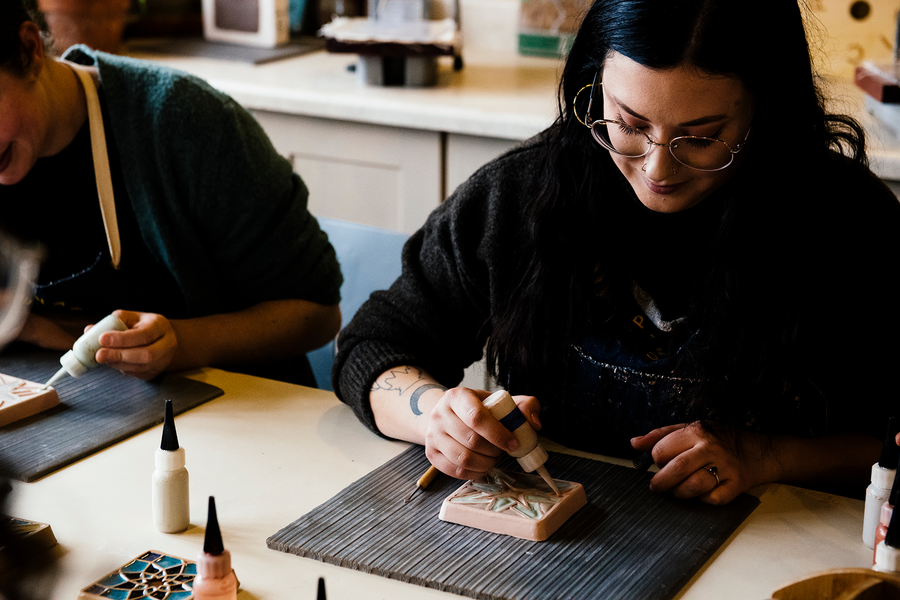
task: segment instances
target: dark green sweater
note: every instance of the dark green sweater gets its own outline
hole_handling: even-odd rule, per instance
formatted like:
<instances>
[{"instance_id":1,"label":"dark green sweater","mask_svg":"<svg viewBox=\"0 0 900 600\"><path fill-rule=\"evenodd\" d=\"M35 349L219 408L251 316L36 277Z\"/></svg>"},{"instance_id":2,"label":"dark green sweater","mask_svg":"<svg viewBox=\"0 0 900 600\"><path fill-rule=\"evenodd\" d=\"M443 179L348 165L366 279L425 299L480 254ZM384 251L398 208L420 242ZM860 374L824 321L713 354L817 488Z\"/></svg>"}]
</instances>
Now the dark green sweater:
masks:
<instances>
[{"instance_id":1,"label":"dark green sweater","mask_svg":"<svg viewBox=\"0 0 900 600\"><path fill-rule=\"evenodd\" d=\"M54 303L97 314L117 308L158 312L178 318L237 311L267 300L299 298L326 305L338 304L342 279L334 251L307 207L307 189L288 161L278 154L254 118L233 100L193 76L147 62L106 54L77 45L66 54L65 59L98 67L123 248L121 272L115 272L113 289L109 294L71 298L54 296L54 284L88 267L105 248L86 128L60 156L42 159L21 183L0 189L0 196L7 205L0 217L12 231L29 230L28 223L40 224L30 232L50 249L38 293L46 293Z\"/></svg>"}]
</instances>

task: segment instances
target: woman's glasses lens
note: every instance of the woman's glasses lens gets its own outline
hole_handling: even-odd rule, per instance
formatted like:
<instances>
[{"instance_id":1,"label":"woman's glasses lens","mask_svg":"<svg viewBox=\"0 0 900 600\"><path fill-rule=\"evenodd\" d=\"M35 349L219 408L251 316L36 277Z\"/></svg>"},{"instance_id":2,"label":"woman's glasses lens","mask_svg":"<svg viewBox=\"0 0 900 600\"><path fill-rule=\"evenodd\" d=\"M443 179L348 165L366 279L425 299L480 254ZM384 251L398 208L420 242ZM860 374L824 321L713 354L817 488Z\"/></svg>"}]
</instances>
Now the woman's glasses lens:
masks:
<instances>
[{"instance_id":1,"label":"woman's glasses lens","mask_svg":"<svg viewBox=\"0 0 900 600\"><path fill-rule=\"evenodd\" d=\"M711 171L723 169L731 163L733 155L726 143L715 139L685 136L672 139L668 148L674 158L684 165L700 170ZM594 121L591 126L592 133L597 142L606 149L621 155L634 158L646 155L650 150L652 145L649 137L639 130L629 127L623 123Z\"/></svg>"},{"instance_id":2,"label":"woman's glasses lens","mask_svg":"<svg viewBox=\"0 0 900 600\"><path fill-rule=\"evenodd\" d=\"M644 156L649 150L650 146L648 138L641 132L628 127L623 124L602 122L595 121L592 125L592 132L596 140L606 149L628 157L637 157Z\"/></svg>"}]
</instances>

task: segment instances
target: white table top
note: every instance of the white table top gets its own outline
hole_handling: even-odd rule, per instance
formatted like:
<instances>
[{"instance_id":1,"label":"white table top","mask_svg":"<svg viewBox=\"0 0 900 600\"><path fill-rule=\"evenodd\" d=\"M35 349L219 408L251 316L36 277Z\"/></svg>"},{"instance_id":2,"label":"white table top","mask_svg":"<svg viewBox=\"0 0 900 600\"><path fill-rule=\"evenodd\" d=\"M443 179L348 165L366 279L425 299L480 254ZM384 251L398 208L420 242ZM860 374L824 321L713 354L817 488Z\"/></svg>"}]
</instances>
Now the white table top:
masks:
<instances>
[{"instance_id":1,"label":"white table top","mask_svg":"<svg viewBox=\"0 0 900 600\"><path fill-rule=\"evenodd\" d=\"M75 599L79 590L150 548L194 560L202 548L208 495L215 495L224 541L242 585L241 600L314 597L318 576L324 576L330 600L451 598L457 596L267 549L265 539L408 447L406 443L386 441L367 431L332 393L207 368L188 375L224 389L225 395L175 418L179 441L185 449L191 481L191 527L181 535L156 532L151 517L150 479L161 434L160 425L30 484L13 482L12 515L50 524L59 542L57 588L43 598ZM770 485L754 490L763 502L677 597L683 599L721 598L754 600L767 599L774 590L815 572L840 567L869 567L873 553L861 543L864 502L783 485Z\"/></svg>"}]
</instances>

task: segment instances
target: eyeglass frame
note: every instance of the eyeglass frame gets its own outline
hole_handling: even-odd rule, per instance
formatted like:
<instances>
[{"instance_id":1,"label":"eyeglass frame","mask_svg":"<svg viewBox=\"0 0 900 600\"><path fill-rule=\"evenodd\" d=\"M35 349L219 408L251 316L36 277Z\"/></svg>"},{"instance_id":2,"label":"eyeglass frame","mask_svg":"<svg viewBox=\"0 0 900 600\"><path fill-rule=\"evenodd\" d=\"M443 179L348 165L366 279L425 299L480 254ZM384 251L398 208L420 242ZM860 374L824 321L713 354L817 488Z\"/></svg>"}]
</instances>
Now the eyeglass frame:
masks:
<instances>
[{"instance_id":1,"label":"eyeglass frame","mask_svg":"<svg viewBox=\"0 0 900 600\"><path fill-rule=\"evenodd\" d=\"M746 146L752 127L748 128L744 140L732 147L729 143L717 138L704 136L677 136L670 139L668 143L657 143L647 134L638 130L636 131L644 136L648 143L647 150L642 154L633 156L622 153L607 145L594 130L593 125L597 123L604 124L613 124L633 129L635 128L621 121L608 119L593 120L590 115L597 87L602 89L602 81L598 82L601 72L598 68L592 83L584 86L578 91L573 99L573 113L578 121L590 129L593 138L606 150L628 158L641 158L650 153L654 146L668 148L672 157L679 163L689 168L703 172L717 172L727 168L733 164L734 156ZM730 161L725 165L715 169L703 169L686 164L677 157L672 149L674 141L684 139L705 140L723 143L727 147L730 153ZM580 94L587 88L592 88L584 121L580 118L577 112L577 100Z\"/></svg>"}]
</instances>

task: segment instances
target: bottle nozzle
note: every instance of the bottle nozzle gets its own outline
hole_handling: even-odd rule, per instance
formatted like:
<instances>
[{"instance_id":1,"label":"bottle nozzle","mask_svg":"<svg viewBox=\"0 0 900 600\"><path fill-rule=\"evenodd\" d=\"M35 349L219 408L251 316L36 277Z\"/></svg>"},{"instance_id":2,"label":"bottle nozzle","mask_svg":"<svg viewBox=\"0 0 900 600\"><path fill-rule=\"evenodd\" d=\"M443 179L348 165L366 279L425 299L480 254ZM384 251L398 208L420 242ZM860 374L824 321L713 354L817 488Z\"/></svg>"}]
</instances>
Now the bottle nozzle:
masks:
<instances>
[{"instance_id":1,"label":"bottle nozzle","mask_svg":"<svg viewBox=\"0 0 900 600\"><path fill-rule=\"evenodd\" d=\"M45 390L68 373L65 368L62 368L57 371L55 375L42 386L41 391Z\"/></svg>"},{"instance_id":2,"label":"bottle nozzle","mask_svg":"<svg viewBox=\"0 0 900 600\"><path fill-rule=\"evenodd\" d=\"M545 466L536 467L536 471L544 480L551 488L557 496L560 496L560 492L554 481Z\"/></svg>"}]
</instances>

